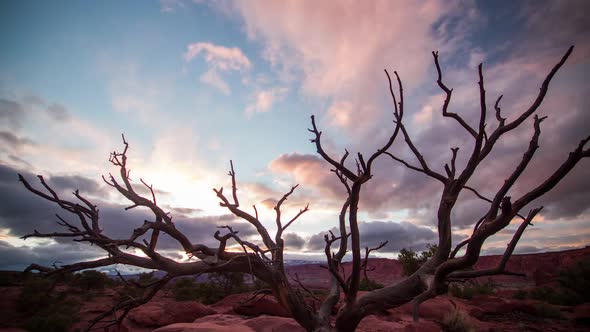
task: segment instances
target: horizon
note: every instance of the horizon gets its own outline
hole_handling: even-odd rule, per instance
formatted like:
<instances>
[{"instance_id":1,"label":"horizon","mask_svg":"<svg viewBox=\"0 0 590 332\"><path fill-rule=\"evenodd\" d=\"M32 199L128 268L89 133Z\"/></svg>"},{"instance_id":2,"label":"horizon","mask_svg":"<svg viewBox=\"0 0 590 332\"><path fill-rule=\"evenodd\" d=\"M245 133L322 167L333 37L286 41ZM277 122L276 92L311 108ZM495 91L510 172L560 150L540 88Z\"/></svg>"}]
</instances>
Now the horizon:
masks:
<instances>
[{"instance_id":1,"label":"horizon","mask_svg":"<svg viewBox=\"0 0 590 332\"><path fill-rule=\"evenodd\" d=\"M275 231L273 205L294 185L300 185L285 204L284 216L292 217L309 202L310 211L297 220L285 235L286 259L325 261L323 235L338 224L338 213L346 192L309 141L310 115L315 115L327 149L337 157L347 150L369 154L389 138L393 116L385 69L398 71L404 86L408 129L432 167L441 170L450 155L450 147L461 146L457 164L463 165L471 144L464 144L468 135L458 134L456 124L441 120L442 99L431 52L438 49L445 82L455 90L450 108L471 123L478 114L477 64L483 64L489 106L502 93L502 113L509 118L531 104L545 76L571 45L576 45L571 57L555 77L538 114L548 116L541 129L540 148L523 178L509 194L518 196L546 177L590 131L590 24L584 15L590 2L508 1L352 2L263 2L163 0L135 2L102 1L99 6L70 1L45 2L7 1L0 3L0 39L4 46L0 64L0 209L0 269L22 270L31 263L50 265L57 260L63 264L105 256L97 249L68 239L19 239L28 232L58 230L55 214L61 210L31 194L17 180L17 172L39 187L34 175L41 174L66 199L76 188L99 206L105 234L127 236L146 219L147 211L123 209L129 205L100 179L116 169L108 163L109 152L122 150L122 132L129 143L129 161L133 183L141 186L140 178L154 186L160 207L171 212L177 227L195 241L214 246L216 226L231 225L246 240L257 241L255 229L221 208L212 188L232 187L227 173L233 160L242 206L256 206L270 232ZM395 258L402 248L420 251L438 239L434 223L441 185L384 157L375 163L375 175L362 193L359 214L362 245L372 247L387 239L390 243L372 257ZM590 169L584 160L560 184L531 207L544 206L518 244L515 254L583 249L590 245ZM532 120L503 140L472 183L487 194L495 190L525 152L532 130ZM487 204L472 194L464 194L453 215L453 244L465 239ZM502 253L517 225L511 225L491 238L484 247L484 255ZM173 240L163 237L159 244L161 251L181 262L190 259ZM391 149L403 156L411 156L398 140Z\"/></svg>"},{"instance_id":2,"label":"horizon","mask_svg":"<svg viewBox=\"0 0 590 332\"><path fill-rule=\"evenodd\" d=\"M124 276L135 276L144 273L158 272L158 270L152 270L134 267L125 269L121 271L107 267L92 269L89 270L96 270L111 276L117 276L119 273ZM511 255L511 257L516 256L526 256L524 255L532 256L544 254L561 253L572 251L581 251L590 248L590 246L586 246L582 248L567 249L555 251L550 251L527 253L515 253ZM296 260L286 259L285 264L287 268L296 266L321 264L325 263L324 261L306 260ZM369 257L369 264L371 260L385 260L400 261L397 258L381 257ZM503 256L500 254L492 254L488 255L482 255L479 257L486 257ZM342 261L345 264L353 262L349 256ZM0 271L9 272L23 272L19 270L12 270L0 269ZM162 273L166 272L160 271Z\"/></svg>"}]
</instances>

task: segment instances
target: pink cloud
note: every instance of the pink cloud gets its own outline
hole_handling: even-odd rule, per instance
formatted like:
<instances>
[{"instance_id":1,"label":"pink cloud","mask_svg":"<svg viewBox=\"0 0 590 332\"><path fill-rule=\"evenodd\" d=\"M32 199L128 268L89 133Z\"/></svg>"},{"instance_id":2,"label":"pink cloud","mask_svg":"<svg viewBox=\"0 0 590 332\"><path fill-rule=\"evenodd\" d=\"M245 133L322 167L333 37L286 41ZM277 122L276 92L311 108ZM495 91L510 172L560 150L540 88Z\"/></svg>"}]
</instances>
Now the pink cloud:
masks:
<instances>
[{"instance_id":1,"label":"pink cloud","mask_svg":"<svg viewBox=\"0 0 590 332\"><path fill-rule=\"evenodd\" d=\"M543 179L561 162L575 143L587 133L586 98L588 88L578 65L588 60L587 24L579 2L562 3L529 7L522 13L528 27L495 49L472 47L480 41L464 38L468 30L476 31L488 22L473 5L433 1L425 3L373 2L326 2L296 1L290 2L254 1L246 4L235 2L234 9L244 21L249 38L263 43L265 57L285 82L301 82L301 90L306 96L320 97L325 107L320 115L323 129L343 128L335 134L326 133L324 143L342 142L341 133L347 134L356 149L366 152L368 146L378 145L381 137L390 133L385 123L391 118L388 94L383 68L397 69L403 81L406 94L406 122L417 144L434 169L441 171L451 156L449 147L461 146L457 163L462 167L474 142L452 122L440 116L443 98L435 84L436 76L430 51L439 49L446 83L453 89L452 111L461 114L470 123L476 123L478 112L477 64L483 61L489 112L488 133L497 125L493 112L493 101L503 93L503 115L511 120L531 104L544 77L570 44L576 43L574 54L552 83L545 105L539 110L540 115L551 115L544 123L541 146L534 163L511 194L518 195ZM410 218L417 216L424 223L431 223L440 197L440 185L384 159L376 164L375 175L362 196L361 204L370 214L407 208ZM532 126L526 122L521 130L503 139L471 183L491 196L520 159L530 138ZM331 183L329 172L321 159L299 154L282 155L271 163L271 170L291 175L299 182L324 193L323 198L336 200L340 183ZM562 185L546 197L546 216L580 216L588 211L586 171L580 166ZM466 192L454 216L457 227L470 227L486 209L481 201ZM407 152L397 144L391 150L402 155ZM340 144L331 145L326 150L341 151ZM446 20L450 16L461 19ZM571 208L574 203L581 208Z\"/></svg>"},{"instance_id":2,"label":"pink cloud","mask_svg":"<svg viewBox=\"0 0 590 332\"><path fill-rule=\"evenodd\" d=\"M208 84L216 88L225 94L228 95L232 92L227 82L224 81L220 76L216 70L212 68L200 76L200 81L204 83Z\"/></svg>"},{"instance_id":3,"label":"pink cloud","mask_svg":"<svg viewBox=\"0 0 590 332\"><path fill-rule=\"evenodd\" d=\"M271 88L273 89L264 90L260 91L255 94L255 102L247 107L245 111L247 116L251 116L255 113L262 113L270 111L272 107L275 102L280 101L284 99L287 92L287 88Z\"/></svg>"},{"instance_id":4,"label":"pink cloud","mask_svg":"<svg viewBox=\"0 0 590 332\"><path fill-rule=\"evenodd\" d=\"M304 188L311 187L325 193L329 194L330 198L338 197L346 191L335 175L331 174L329 165L320 158L314 155L294 153L288 153L281 155L272 161L269 165L270 170L277 173L291 174L297 183L301 184Z\"/></svg>"},{"instance_id":5,"label":"pink cloud","mask_svg":"<svg viewBox=\"0 0 590 332\"><path fill-rule=\"evenodd\" d=\"M437 48L446 49L453 42L444 36L447 30L436 31L432 30L432 25L458 6L454 3L436 1L427 3L382 1L368 2L350 1L328 2L298 1L284 2L268 1L234 2L235 10L244 20L249 37L264 42L264 56L286 77L301 76L303 92L313 96L334 98L328 117L339 119L329 124L358 132L358 127L368 132L382 114L383 108L377 104L385 92L383 69L395 67L406 77L412 77L409 87L418 85L428 72L431 61L430 51ZM442 39L435 39L435 33L444 35Z\"/></svg>"},{"instance_id":6,"label":"pink cloud","mask_svg":"<svg viewBox=\"0 0 590 332\"><path fill-rule=\"evenodd\" d=\"M236 71L241 72L250 69L252 65L249 59L239 48L235 47L230 48L205 42L201 42L188 45L184 58L187 63L193 61L198 55L202 54L209 67L207 71L200 76L200 81L216 88L228 96L231 92L228 82L224 81L220 75L220 72Z\"/></svg>"},{"instance_id":7,"label":"pink cloud","mask_svg":"<svg viewBox=\"0 0 590 332\"><path fill-rule=\"evenodd\" d=\"M189 62L201 53L204 53L205 60L213 67L223 70L241 70L251 68L251 63L250 61L239 48L235 47L230 48L205 42L200 42L188 45L187 50L184 56L185 61Z\"/></svg>"}]
</instances>

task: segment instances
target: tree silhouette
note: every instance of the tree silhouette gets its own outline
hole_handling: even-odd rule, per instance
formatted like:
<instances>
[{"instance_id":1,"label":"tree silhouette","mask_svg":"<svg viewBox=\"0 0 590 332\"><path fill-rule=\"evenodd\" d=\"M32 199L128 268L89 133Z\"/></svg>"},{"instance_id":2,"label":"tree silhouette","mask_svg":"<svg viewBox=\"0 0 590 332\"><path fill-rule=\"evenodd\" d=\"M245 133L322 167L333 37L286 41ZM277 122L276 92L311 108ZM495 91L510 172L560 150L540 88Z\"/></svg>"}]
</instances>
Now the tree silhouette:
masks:
<instances>
[{"instance_id":1,"label":"tree silhouette","mask_svg":"<svg viewBox=\"0 0 590 332\"><path fill-rule=\"evenodd\" d=\"M347 163L348 150L338 159L324 151L321 134L312 115L310 132L318 154L329 164L347 192L338 219L338 232L325 235L326 268L330 271L330 287L319 308L311 307L304 300L305 288L297 278L289 280L284 264L284 231L309 209L307 205L287 219L282 215L281 206L293 193L297 185L279 199L274 208L277 231L272 235L263 224L255 206L250 213L239 204L234 166L230 161L231 192L227 193L221 188L214 190L222 206L234 215L246 221L256 229L262 245L243 240L230 226L224 226L213 235L219 244L216 248L193 242L175 227L171 216L157 204L154 189L141 179L142 184L150 190L151 198L140 195L130 180L127 155L129 145L123 136L123 151L111 153L110 162L119 168L118 176L111 175L103 180L132 203L128 208L145 207L153 213L153 220L147 220L125 239L106 236L99 224L99 208L77 191L73 193L77 201L63 199L39 176L43 190L36 189L20 174L19 178L28 190L75 215L78 219L75 225L58 216L64 232L44 233L34 232L23 237L68 237L97 246L109 255L105 258L56 267L46 267L33 264L26 270L37 270L48 275L118 264L124 264L167 272L166 276L150 285L146 296L125 300L92 321L91 325L107 326L120 322L133 307L145 303L171 279L182 276L216 272L239 272L251 274L269 285L278 302L289 310L294 319L307 331L354 331L362 319L368 315L411 302L414 309L414 318L418 320L418 308L421 302L446 292L449 281L501 274L520 275L505 269L506 263L527 226L541 210L542 205L521 213L523 209L553 188L568 174L581 159L590 156L590 149L586 148L590 136L581 140L554 172L528 192L514 199L507 194L522 175L537 150L543 118L535 114L546 95L550 82L574 50L572 45L546 77L535 100L512 121L503 117L499 105L502 95L495 101L494 108L497 124L490 134L486 123L487 105L482 64L478 66L480 111L477 126L473 127L458 114L449 110L453 90L444 83L438 53L432 52L437 72L437 84L446 95L441 109L443 117L456 121L474 140L465 168L459 170L456 161L460 148L451 148L450 162L444 165L444 174L434 170L415 145L403 122L405 107L403 85L398 73L394 72L397 89L396 93L390 74L386 71L393 104L393 127L387 141L367 158L359 152L352 167ZM358 218L359 201L362 187L373 178L373 163L380 157L390 157L394 162L440 182L442 189L437 214L438 243L435 253L412 274L394 283L359 296L359 286L370 249L366 249L366 257L362 258ZM505 134L518 128L531 117L534 131L523 157L492 197L485 197L467 183ZM452 212L460 195L466 189L489 204L476 223L469 238L453 248L451 236ZM522 219L497 267L485 270L468 270L477 262L483 244L491 236L508 226L514 218ZM200 260L187 262L177 262L158 253L156 246L162 232L175 239L187 254ZM415 157L415 162L403 159L389 149L400 135ZM348 250L352 252L352 272L346 277L340 264ZM229 241L236 242L244 251L236 253L225 249ZM333 326L331 317L338 302L342 302ZM145 257L129 253L122 248L133 248L141 251ZM332 252L332 245L339 241L337 251Z\"/></svg>"}]
</instances>

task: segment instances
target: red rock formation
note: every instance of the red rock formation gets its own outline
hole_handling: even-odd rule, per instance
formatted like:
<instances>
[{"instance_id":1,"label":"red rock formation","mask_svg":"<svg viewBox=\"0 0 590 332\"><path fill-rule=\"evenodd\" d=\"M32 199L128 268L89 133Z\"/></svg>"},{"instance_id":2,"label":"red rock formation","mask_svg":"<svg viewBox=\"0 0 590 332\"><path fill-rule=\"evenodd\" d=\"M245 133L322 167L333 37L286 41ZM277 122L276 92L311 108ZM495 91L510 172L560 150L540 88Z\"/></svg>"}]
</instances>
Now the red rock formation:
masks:
<instances>
[{"instance_id":1,"label":"red rock formation","mask_svg":"<svg viewBox=\"0 0 590 332\"><path fill-rule=\"evenodd\" d=\"M158 327L176 323L187 322L191 322L198 318L217 313L214 310L200 303L192 301L188 302L159 301L157 302L151 302L130 311L127 318L134 323L140 326L149 327Z\"/></svg>"},{"instance_id":2,"label":"red rock formation","mask_svg":"<svg viewBox=\"0 0 590 332\"><path fill-rule=\"evenodd\" d=\"M292 318L264 316L257 317L248 319L240 316L217 314L198 319L191 323L177 323L154 330L154 332L201 332L210 331L233 332L271 332L275 331L296 332L305 332Z\"/></svg>"},{"instance_id":3,"label":"red rock formation","mask_svg":"<svg viewBox=\"0 0 590 332\"><path fill-rule=\"evenodd\" d=\"M276 301L272 295L260 296L253 298L253 294L246 293L248 294L235 294L228 296L222 300L210 306L219 313L228 314L236 314L250 316L257 316L264 315L285 317L289 317L290 315L288 311Z\"/></svg>"},{"instance_id":4,"label":"red rock formation","mask_svg":"<svg viewBox=\"0 0 590 332\"><path fill-rule=\"evenodd\" d=\"M526 273L526 278L510 276L499 276L478 278L479 282L491 281L503 287L510 288L523 287L531 287L555 283L561 269L566 268L584 259L590 259L590 247L585 248L554 252L523 254L513 255L508 262L507 271ZM397 260L382 258L370 258L367 266L373 270L368 272L369 278L383 284L391 283L402 278L403 274L401 265ZM312 264L292 266L288 268L289 273L293 275L297 274L300 280L309 287L326 288L329 282L329 272L317 264ZM502 257L498 255L480 257L474 268L479 269L487 269L497 266ZM344 263L344 268L348 276L350 273L351 263Z\"/></svg>"}]
</instances>

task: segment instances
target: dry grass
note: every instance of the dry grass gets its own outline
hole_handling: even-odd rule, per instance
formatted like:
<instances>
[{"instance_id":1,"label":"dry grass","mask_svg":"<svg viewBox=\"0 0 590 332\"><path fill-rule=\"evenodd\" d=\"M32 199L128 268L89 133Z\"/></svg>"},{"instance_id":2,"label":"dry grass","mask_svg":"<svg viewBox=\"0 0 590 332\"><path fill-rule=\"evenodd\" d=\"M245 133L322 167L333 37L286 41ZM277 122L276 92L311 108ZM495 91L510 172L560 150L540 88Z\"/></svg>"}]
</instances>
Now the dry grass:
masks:
<instances>
[{"instance_id":1,"label":"dry grass","mask_svg":"<svg viewBox=\"0 0 590 332\"><path fill-rule=\"evenodd\" d=\"M445 315L442 321L442 325L445 327L445 331L454 332L475 332L475 328L472 327L468 317L466 313L462 311L455 309Z\"/></svg>"}]
</instances>

